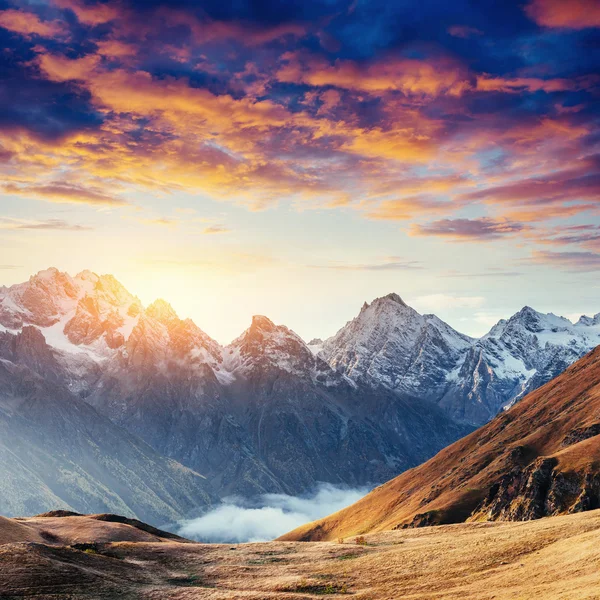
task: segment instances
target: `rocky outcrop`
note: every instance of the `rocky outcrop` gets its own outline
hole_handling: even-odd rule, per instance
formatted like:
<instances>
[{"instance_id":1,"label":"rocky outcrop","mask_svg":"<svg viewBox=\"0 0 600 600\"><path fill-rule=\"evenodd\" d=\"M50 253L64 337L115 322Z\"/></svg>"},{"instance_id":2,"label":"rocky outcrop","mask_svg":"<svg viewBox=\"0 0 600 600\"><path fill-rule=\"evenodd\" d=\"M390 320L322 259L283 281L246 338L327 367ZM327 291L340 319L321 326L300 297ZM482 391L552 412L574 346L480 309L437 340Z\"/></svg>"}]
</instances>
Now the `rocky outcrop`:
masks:
<instances>
[{"instance_id":1,"label":"rocky outcrop","mask_svg":"<svg viewBox=\"0 0 600 600\"><path fill-rule=\"evenodd\" d=\"M547 514L546 502L553 480L553 469L557 462L554 458L540 458L523 469L517 469L507 474L499 481L492 486L485 501L473 514L472 519L482 515L487 520L530 520L540 518Z\"/></svg>"},{"instance_id":2,"label":"rocky outcrop","mask_svg":"<svg viewBox=\"0 0 600 600\"><path fill-rule=\"evenodd\" d=\"M596 436L600 434L600 423L595 423L585 427L579 427L568 433L564 438L562 442L562 446L567 447Z\"/></svg>"},{"instance_id":3,"label":"rocky outcrop","mask_svg":"<svg viewBox=\"0 0 600 600\"><path fill-rule=\"evenodd\" d=\"M600 506L600 472L569 472L565 473L555 470L558 460L554 458L545 458L541 457L522 470L517 470L506 475L491 487L487 498L472 514L471 519L514 521L531 520L553 515L579 512L596 509Z\"/></svg>"}]
</instances>

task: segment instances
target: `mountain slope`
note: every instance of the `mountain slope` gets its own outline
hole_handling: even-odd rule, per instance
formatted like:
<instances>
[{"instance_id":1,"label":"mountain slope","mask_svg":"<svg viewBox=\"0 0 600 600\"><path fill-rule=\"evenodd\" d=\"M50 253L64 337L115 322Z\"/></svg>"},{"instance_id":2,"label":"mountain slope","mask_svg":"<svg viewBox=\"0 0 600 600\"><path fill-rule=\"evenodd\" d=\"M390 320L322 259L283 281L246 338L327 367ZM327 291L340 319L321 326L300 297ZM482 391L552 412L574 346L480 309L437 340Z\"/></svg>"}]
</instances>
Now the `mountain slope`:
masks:
<instances>
[{"instance_id":1,"label":"mountain slope","mask_svg":"<svg viewBox=\"0 0 600 600\"><path fill-rule=\"evenodd\" d=\"M512 408L475 432L443 450L431 460L379 487L355 504L329 517L303 527L287 535L284 539L328 539L372 531L475 520L529 520L544 516L584 511L600 507L600 349L596 349L570 367L560 376L527 396Z\"/></svg>"},{"instance_id":2,"label":"mountain slope","mask_svg":"<svg viewBox=\"0 0 600 600\"><path fill-rule=\"evenodd\" d=\"M55 353L45 342L41 333L35 327L27 326L18 334L0 333L0 494L0 506L4 515L33 514L56 508L64 508L90 512L117 512L159 523L175 520L192 510L210 503L212 495L204 478L174 461L163 458L145 444L100 415L89 405L71 393L58 377L53 379L50 375L57 366Z\"/></svg>"}]
</instances>

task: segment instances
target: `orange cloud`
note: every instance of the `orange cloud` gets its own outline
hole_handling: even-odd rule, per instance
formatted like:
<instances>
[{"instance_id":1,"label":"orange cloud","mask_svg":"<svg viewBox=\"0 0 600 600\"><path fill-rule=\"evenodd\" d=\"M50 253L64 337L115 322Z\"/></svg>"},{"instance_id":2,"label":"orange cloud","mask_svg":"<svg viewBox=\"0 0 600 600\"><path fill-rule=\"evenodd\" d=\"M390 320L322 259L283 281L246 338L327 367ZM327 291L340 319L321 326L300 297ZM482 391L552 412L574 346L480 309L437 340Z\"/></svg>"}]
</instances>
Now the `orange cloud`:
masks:
<instances>
[{"instance_id":1,"label":"orange cloud","mask_svg":"<svg viewBox=\"0 0 600 600\"><path fill-rule=\"evenodd\" d=\"M39 67L45 74L50 81L61 82L73 80L82 80L88 78L99 63L101 59L98 55L90 54L77 59L70 59L64 56L49 54L39 54L36 60Z\"/></svg>"},{"instance_id":2,"label":"orange cloud","mask_svg":"<svg viewBox=\"0 0 600 600\"><path fill-rule=\"evenodd\" d=\"M558 28L581 29L595 27L600 27L600 3L596 0L532 0L525 8L527 15L539 25L551 28Z\"/></svg>"},{"instance_id":3,"label":"orange cloud","mask_svg":"<svg viewBox=\"0 0 600 600\"><path fill-rule=\"evenodd\" d=\"M102 40L96 42L98 49L98 54L110 58L128 58L137 54L137 49L135 45L116 40Z\"/></svg>"},{"instance_id":4,"label":"orange cloud","mask_svg":"<svg viewBox=\"0 0 600 600\"><path fill-rule=\"evenodd\" d=\"M389 91L400 91L407 95L438 96L442 94L460 96L470 85L466 72L461 66L448 59L438 59L429 61L412 59L397 59L378 62L363 66L349 60L338 60L332 65L319 58L313 57L305 58L292 53L284 56L285 62L276 75L279 81L294 83L299 82L314 86L333 86L344 89L374 93Z\"/></svg>"},{"instance_id":5,"label":"orange cloud","mask_svg":"<svg viewBox=\"0 0 600 600\"><path fill-rule=\"evenodd\" d=\"M47 184L33 185L17 185L13 183L9 183L2 186L2 190L8 194L19 195L52 202L63 203L88 204L104 206L122 206L128 204L128 202L118 197L109 195L97 189L88 186L84 187L65 182L55 181Z\"/></svg>"},{"instance_id":6,"label":"orange cloud","mask_svg":"<svg viewBox=\"0 0 600 600\"><path fill-rule=\"evenodd\" d=\"M300 112L293 113L283 106L270 100L256 100L250 97L235 99L225 94L218 96L205 89L191 87L186 79L170 78L155 79L148 72L119 69L109 71L96 54L73 60L50 54L40 54L36 60L41 72L53 81L75 80L89 91L98 110L114 116L104 125L102 132L77 141L69 150L75 154L70 160L85 157L90 174L100 178L119 178L124 182L168 189L201 188L217 196L245 198L244 202L256 208L263 208L280 197L299 195L305 200L313 198L332 207L348 203L350 195L313 164L312 158L290 160L264 155L268 142L287 146L287 152L331 138L340 158L347 162L351 155L400 160L410 163L422 163L432 158L439 124L423 117L416 111L405 112L410 126L365 129ZM127 128L135 129L136 118L152 119L152 125L144 127L148 134L159 136L159 146L136 143L135 148L122 140ZM330 95L325 98L331 107L337 102L337 97ZM129 115L125 121L117 115Z\"/></svg>"},{"instance_id":7,"label":"orange cloud","mask_svg":"<svg viewBox=\"0 0 600 600\"><path fill-rule=\"evenodd\" d=\"M0 26L13 32L21 34L29 38L32 34L47 38L63 37L68 33L63 24L58 21L41 21L37 14L14 9L0 10Z\"/></svg>"},{"instance_id":8,"label":"orange cloud","mask_svg":"<svg viewBox=\"0 0 600 600\"><path fill-rule=\"evenodd\" d=\"M425 214L442 214L450 212L456 208L451 202L438 201L422 196L415 196L398 199L383 201L376 207L367 211L365 214L367 218L375 220L407 220Z\"/></svg>"},{"instance_id":9,"label":"orange cloud","mask_svg":"<svg viewBox=\"0 0 600 600\"><path fill-rule=\"evenodd\" d=\"M583 200L575 202L572 184L565 184L558 195L549 196L552 186L549 174L559 166L575 169L583 137L591 133L578 116L566 113L557 119L509 120L506 126L490 113L472 119L457 96L477 85L487 85L487 90L542 89L542 85L567 86L563 80L548 81L536 79L475 78L451 61L391 61L390 65L359 66L347 60L331 65L288 54L281 69L298 68L301 77L324 89L313 89L299 106L278 97L265 100L266 94L217 94L182 77L155 77L126 60L134 52L128 44L113 39L99 42L97 53L73 59L38 48L37 64L41 76L81 92L103 120L103 124L49 143L22 132L0 133L0 145L11 156L11 168L4 171L13 181L14 193L27 194L53 201L72 201L112 205L124 204L121 191L139 187L158 192L201 190L216 199L234 202L259 210L284 200L301 207L327 207L350 206L369 219L399 221L425 216L445 217L473 202L493 206L496 221L549 219L555 214L577 214L591 205L591 193L581 181ZM377 108L376 119L352 108L367 95L381 96L390 91ZM50 189L45 182L49 173L66 172L78 189ZM501 167L483 165L479 158L488 149L505 155ZM264 75L256 89L265 89L281 71ZM257 69L250 62L243 73L254 78ZM153 219L152 224L170 226L172 219ZM502 224L486 227L499 233ZM425 229L414 229L413 233L425 235ZM90 181L89 196L83 193Z\"/></svg>"}]
</instances>

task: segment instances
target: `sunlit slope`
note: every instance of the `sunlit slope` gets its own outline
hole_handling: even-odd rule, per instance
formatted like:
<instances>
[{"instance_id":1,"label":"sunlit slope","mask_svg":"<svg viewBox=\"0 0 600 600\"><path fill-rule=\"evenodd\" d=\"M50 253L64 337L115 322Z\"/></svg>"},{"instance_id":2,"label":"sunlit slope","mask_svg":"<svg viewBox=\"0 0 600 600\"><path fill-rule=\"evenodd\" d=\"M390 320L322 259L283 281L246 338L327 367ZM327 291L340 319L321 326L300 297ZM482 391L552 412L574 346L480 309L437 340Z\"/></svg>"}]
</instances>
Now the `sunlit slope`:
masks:
<instances>
[{"instance_id":1,"label":"sunlit slope","mask_svg":"<svg viewBox=\"0 0 600 600\"><path fill-rule=\"evenodd\" d=\"M288 540L322 540L396 528L485 520L528 520L546 516L589 510L599 507L600 498L600 351L596 349L574 364L560 376L527 396L509 411L498 416L490 423L438 453L434 458L379 487L355 504L326 518L306 525L284 536Z\"/></svg>"}]
</instances>

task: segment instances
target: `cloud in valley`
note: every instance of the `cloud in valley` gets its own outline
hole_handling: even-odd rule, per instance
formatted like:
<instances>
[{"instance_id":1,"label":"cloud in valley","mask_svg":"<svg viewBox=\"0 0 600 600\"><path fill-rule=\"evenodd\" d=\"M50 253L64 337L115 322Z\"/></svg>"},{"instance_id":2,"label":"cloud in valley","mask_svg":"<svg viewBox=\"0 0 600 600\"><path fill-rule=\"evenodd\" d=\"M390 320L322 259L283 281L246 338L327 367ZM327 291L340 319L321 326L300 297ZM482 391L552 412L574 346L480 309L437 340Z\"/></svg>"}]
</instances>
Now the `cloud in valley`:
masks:
<instances>
[{"instance_id":1,"label":"cloud in valley","mask_svg":"<svg viewBox=\"0 0 600 600\"><path fill-rule=\"evenodd\" d=\"M179 523L178 534L198 541L217 543L233 543L254 542L271 540L303 524L320 518L337 511L355 502L368 493L369 488L348 488L335 486L331 484L321 484L313 492L303 496L291 496L283 494L265 494L255 499L231 498L224 500L222 504L201 517Z\"/></svg>"}]
</instances>

